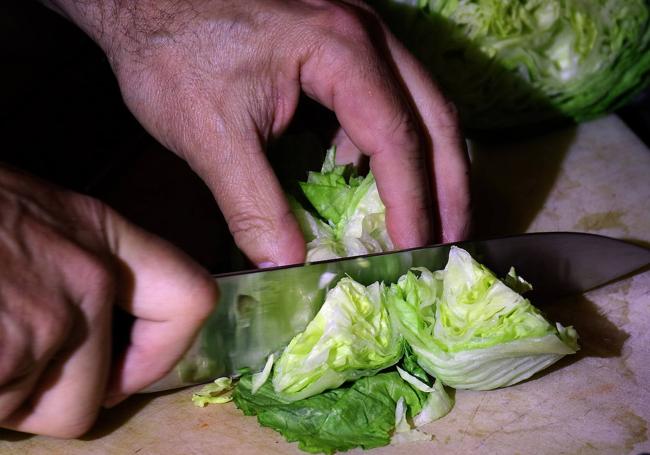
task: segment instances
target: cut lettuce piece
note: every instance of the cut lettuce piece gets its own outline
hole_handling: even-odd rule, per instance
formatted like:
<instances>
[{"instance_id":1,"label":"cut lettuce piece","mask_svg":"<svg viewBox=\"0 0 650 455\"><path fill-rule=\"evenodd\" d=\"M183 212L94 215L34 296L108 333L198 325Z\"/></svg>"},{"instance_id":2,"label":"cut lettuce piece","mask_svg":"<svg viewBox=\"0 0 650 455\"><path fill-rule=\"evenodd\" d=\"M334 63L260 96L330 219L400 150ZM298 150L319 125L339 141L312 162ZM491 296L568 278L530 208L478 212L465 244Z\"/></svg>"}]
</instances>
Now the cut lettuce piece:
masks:
<instances>
[{"instance_id":1,"label":"cut lettuce piece","mask_svg":"<svg viewBox=\"0 0 650 455\"><path fill-rule=\"evenodd\" d=\"M345 276L328 293L321 309L304 331L293 338L276 363L273 378L274 388L277 394L288 400L299 400L339 386L347 381L371 375L398 362L403 352L403 343L385 306L385 287L378 282L366 287Z\"/></svg>"},{"instance_id":2,"label":"cut lettuce piece","mask_svg":"<svg viewBox=\"0 0 650 455\"><path fill-rule=\"evenodd\" d=\"M234 403L247 415L257 415L259 423L281 433L289 442L298 441L300 449L314 453L318 452L331 453L350 449L355 447L372 448L389 444L394 428L397 403L402 399L404 418L418 415L427 401L427 394L414 389L395 372L389 372L359 379L350 386L327 391L303 400L289 402L277 394L269 382L263 385L254 396L251 392L251 376L242 377L234 393Z\"/></svg>"},{"instance_id":3,"label":"cut lettuce piece","mask_svg":"<svg viewBox=\"0 0 650 455\"><path fill-rule=\"evenodd\" d=\"M422 410L414 417L413 422L416 428L417 428L439 419L447 415L453 407L454 401L450 395L446 391L443 384L440 380L436 380L432 389L428 394L428 398L424 404Z\"/></svg>"},{"instance_id":4,"label":"cut lettuce piece","mask_svg":"<svg viewBox=\"0 0 650 455\"><path fill-rule=\"evenodd\" d=\"M274 361L274 354L271 354L268 358L266 363L262 371L252 375L252 393L255 394L263 384L267 381L271 374Z\"/></svg>"},{"instance_id":5,"label":"cut lettuce piece","mask_svg":"<svg viewBox=\"0 0 650 455\"><path fill-rule=\"evenodd\" d=\"M407 420L406 413L407 415L407 408L404 401L404 397L400 397L396 403L395 412L395 426L394 431L397 433L409 432L411 428Z\"/></svg>"},{"instance_id":6,"label":"cut lettuce piece","mask_svg":"<svg viewBox=\"0 0 650 455\"><path fill-rule=\"evenodd\" d=\"M432 388L418 378L412 375L399 367L396 368L401 378L417 390L421 391L428 394L427 400L420 413L414 417L414 423L415 427L419 427L443 417L451 411L454 403L450 396L446 392L442 383L440 380L436 380Z\"/></svg>"},{"instance_id":7,"label":"cut lettuce piece","mask_svg":"<svg viewBox=\"0 0 650 455\"><path fill-rule=\"evenodd\" d=\"M530 302L501 282L485 267L478 263L463 249L451 247L448 264L442 273L433 273L420 269L420 277L411 271L391 287L387 299L390 311L395 314L399 330L413 350L420 364L428 373L454 388L484 390L507 386L521 381L555 362L565 355L575 353L578 348L576 331L572 327L552 326Z\"/></svg>"},{"instance_id":8,"label":"cut lettuce piece","mask_svg":"<svg viewBox=\"0 0 650 455\"><path fill-rule=\"evenodd\" d=\"M204 407L209 404L217 404L226 403L232 400L232 394L234 387L233 380L229 377L223 377L215 379L215 381L204 386L197 392L192 395L192 402L199 407Z\"/></svg>"},{"instance_id":9,"label":"cut lettuce piece","mask_svg":"<svg viewBox=\"0 0 650 455\"><path fill-rule=\"evenodd\" d=\"M391 250L393 246L385 225L385 207L380 198L374 177L371 172L366 177L357 176L352 165L335 165L336 150L333 146L327 152L321 172L310 172L307 182L300 182L300 188L317 213L318 217L303 208L295 199L291 199L291 208L299 223L307 244L307 261L309 262L374 253Z\"/></svg>"}]
</instances>

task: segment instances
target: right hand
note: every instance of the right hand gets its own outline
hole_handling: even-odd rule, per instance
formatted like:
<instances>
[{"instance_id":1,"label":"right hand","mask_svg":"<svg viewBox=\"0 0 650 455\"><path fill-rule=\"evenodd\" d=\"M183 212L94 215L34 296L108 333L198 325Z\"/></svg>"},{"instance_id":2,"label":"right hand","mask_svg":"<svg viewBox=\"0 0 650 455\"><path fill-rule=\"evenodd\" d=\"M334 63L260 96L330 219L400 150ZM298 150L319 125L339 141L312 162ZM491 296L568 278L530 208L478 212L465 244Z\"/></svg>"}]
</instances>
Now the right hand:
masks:
<instances>
[{"instance_id":1,"label":"right hand","mask_svg":"<svg viewBox=\"0 0 650 455\"><path fill-rule=\"evenodd\" d=\"M0 427L60 437L79 437L91 427L103 402L114 403L160 379L171 369L189 346L201 324L217 300L217 290L213 279L189 258L166 242L132 225L97 200L57 188L16 172L0 168ZM130 344L111 366L111 321L113 304L119 305L136 318L130 334Z\"/></svg>"}]
</instances>

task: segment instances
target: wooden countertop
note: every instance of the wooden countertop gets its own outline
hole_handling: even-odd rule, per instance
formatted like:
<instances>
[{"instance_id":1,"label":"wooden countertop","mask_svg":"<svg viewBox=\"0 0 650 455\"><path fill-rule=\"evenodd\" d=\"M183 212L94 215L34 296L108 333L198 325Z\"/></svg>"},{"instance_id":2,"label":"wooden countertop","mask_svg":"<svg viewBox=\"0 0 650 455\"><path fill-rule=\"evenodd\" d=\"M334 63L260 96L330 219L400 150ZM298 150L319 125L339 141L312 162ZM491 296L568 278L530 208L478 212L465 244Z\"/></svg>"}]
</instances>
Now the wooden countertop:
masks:
<instances>
[{"instance_id":1,"label":"wooden countertop","mask_svg":"<svg viewBox=\"0 0 650 455\"><path fill-rule=\"evenodd\" d=\"M650 451L650 270L572 299L543 308L552 318L576 327L581 337L582 351L520 385L488 392L457 391L455 407L448 416L423 428L434 437L432 441L374 449L371 454L409 453L413 455L435 453L456 454L477 453L524 454L638 454ZM604 234L650 245L650 151L617 117L611 116L529 142L490 147L471 144L474 172L477 232L482 236L524 232L570 230ZM94 430L82 440L67 441L0 431L0 453L43 454L218 454L277 454L300 453L295 444L289 444L271 430L259 426L255 418L244 416L231 404L198 409L190 401L192 388L151 396L136 396L114 409L103 412ZM353 454L366 453L358 449Z\"/></svg>"}]
</instances>

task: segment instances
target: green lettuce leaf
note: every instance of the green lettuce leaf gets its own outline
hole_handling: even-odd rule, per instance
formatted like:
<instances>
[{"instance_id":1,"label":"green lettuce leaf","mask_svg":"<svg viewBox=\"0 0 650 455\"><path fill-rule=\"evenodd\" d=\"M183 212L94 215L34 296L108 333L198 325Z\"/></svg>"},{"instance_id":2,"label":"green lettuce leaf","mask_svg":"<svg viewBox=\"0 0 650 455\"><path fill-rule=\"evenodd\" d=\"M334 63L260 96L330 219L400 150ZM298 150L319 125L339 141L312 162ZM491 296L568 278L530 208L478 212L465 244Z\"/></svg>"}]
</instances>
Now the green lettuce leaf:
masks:
<instances>
[{"instance_id":1,"label":"green lettuce leaf","mask_svg":"<svg viewBox=\"0 0 650 455\"><path fill-rule=\"evenodd\" d=\"M433 273L419 268L419 278L413 271L402 277L391 287L386 300L401 333L410 345L424 370L454 388L484 390L507 386L521 381L558 360L565 355L575 353L578 348L576 331L572 327L552 326L530 302L501 282L485 267L478 263L464 250L452 246L447 265L442 273Z\"/></svg>"},{"instance_id":2,"label":"green lettuce leaf","mask_svg":"<svg viewBox=\"0 0 650 455\"><path fill-rule=\"evenodd\" d=\"M393 246L388 234L385 223L385 208L379 196L374 176L370 172L366 177L357 176L352 165L335 165L336 150L333 146L327 152L321 172L310 172L307 182L300 182L300 188L317 213L318 217L306 210L294 199L290 198L291 208L299 223L307 244L307 261L309 262L374 253L390 250Z\"/></svg>"},{"instance_id":3,"label":"green lettuce leaf","mask_svg":"<svg viewBox=\"0 0 650 455\"><path fill-rule=\"evenodd\" d=\"M417 358L413 352L411 347L406 342L405 344L404 355L400 362L402 369L418 379L424 383L428 386L429 384L429 377L422 367L417 363Z\"/></svg>"},{"instance_id":4,"label":"green lettuce leaf","mask_svg":"<svg viewBox=\"0 0 650 455\"><path fill-rule=\"evenodd\" d=\"M385 290L383 285L376 283L366 287L345 276L328 292L324 304L305 330L293 338L276 363L273 376L273 383L276 393L288 400L297 400L320 393L324 390L337 387L347 381L371 375L398 362L403 353L403 343L385 305Z\"/></svg>"},{"instance_id":5,"label":"green lettuce leaf","mask_svg":"<svg viewBox=\"0 0 650 455\"><path fill-rule=\"evenodd\" d=\"M395 423L395 413L397 402L403 398L409 418L418 415L427 401L427 394L414 389L395 372L389 372L359 379L350 386L327 391L303 400L288 402L278 395L268 381L255 394L251 394L251 376L242 377L233 394L235 404L247 415L256 415L261 425L269 427L279 432L290 442L298 441L300 449L314 453L320 452L329 453L346 450L356 447L371 448L382 446L390 443Z\"/></svg>"}]
</instances>

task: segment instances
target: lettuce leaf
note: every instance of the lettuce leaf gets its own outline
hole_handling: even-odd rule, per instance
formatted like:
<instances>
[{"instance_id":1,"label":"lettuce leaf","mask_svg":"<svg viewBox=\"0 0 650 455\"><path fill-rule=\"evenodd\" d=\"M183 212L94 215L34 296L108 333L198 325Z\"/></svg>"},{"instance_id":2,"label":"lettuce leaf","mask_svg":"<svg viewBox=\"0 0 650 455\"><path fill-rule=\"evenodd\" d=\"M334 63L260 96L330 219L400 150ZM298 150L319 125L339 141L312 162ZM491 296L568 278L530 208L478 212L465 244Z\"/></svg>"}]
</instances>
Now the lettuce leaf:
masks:
<instances>
[{"instance_id":1,"label":"lettuce leaf","mask_svg":"<svg viewBox=\"0 0 650 455\"><path fill-rule=\"evenodd\" d=\"M220 404L232 401L232 395L235 385L230 377L219 377L211 383L204 385L199 391L194 393L192 397L192 402L199 407L204 407L209 404Z\"/></svg>"},{"instance_id":2,"label":"lettuce leaf","mask_svg":"<svg viewBox=\"0 0 650 455\"><path fill-rule=\"evenodd\" d=\"M289 442L298 441L300 449L314 453L320 452L329 453L346 450L356 447L371 448L382 446L390 443L395 423L395 412L398 400L403 399L407 410L407 415L411 418L419 414L427 400L427 394L417 390L401 379L397 372L389 372L359 379L350 386L327 391L303 400L288 402L277 394L268 381L253 395L251 391L251 376L242 377L233 395L235 405L247 415L256 415L261 425L269 427L281 433Z\"/></svg>"},{"instance_id":3,"label":"lettuce leaf","mask_svg":"<svg viewBox=\"0 0 650 455\"><path fill-rule=\"evenodd\" d=\"M478 263L464 250L452 246L447 265L442 273L432 273L422 268L419 277L412 271L400 278L397 284L391 286L387 301L390 311L394 314L400 331L411 347L423 369L451 387L466 389L484 390L507 386L521 381L555 362L565 355L575 353L578 348L576 331L571 327L550 324L530 302L501 282L485 267Z\"/></svg>"},{"instance_id":4,"label":"lettuce leaf","mask_svg":"<svg viewBox=\"0 0 650 455\"><path fill-rule=\"evenodd\" d=\"M294 401L314 395L330 388L335 388L347 381L374 374L398 362L403 353L403 343L385 306L385 290L383 285L376 283L366 287L345 276L328 293L321 309L305 330L293 338L276 363L273 378L275 392L287 400Z\"/></svg>"},{"instance_id":5,"label":"lettuce leaf","mask_svg":"<svg viewBox=\"0 0 650 455\"><path fill-rule=\"evenodd\" d=\"M379 196L374 176L370 172L366 177L357 176L354 168L350 165L335 165L336 148L332 147L327 152L321 172L310 172L307 182L300 182L300 188L317 213L318 217L306 210L294 198L290 198L291 208L298 221L307 242L307 261L310 262L387 251L393 248L385 223L385 208Z\"/></svg>"},{"instance_id":6,"label":"lettuce leaf","mask_svg":"<svg viewBox=\"0 0 650 455\"><path fill-rule=\"evenodd\" d=\"M235 405L247 415L256 415L260 423L279 432L290 442L297 441L303 451L329 453L359 447L367 448L429 439L433 436L422 431L421 427L446 415L454 406L454 396L448 393L444 386L482 390L515 384L577 349L577 332L570 327L553 326L524 298L497 278L462 249L452 246L445 270L432 272L425 268L412 269L389 288L378 282L366 287L345 276L328 293L322 307L303 332L294 337L274 365L274 354L270 355L262 372L243 375L232 394ZM223 378L195 398L196 405L226 401L232 384L228 378ZM528 290L530 285L512 270L505 281L515 289ZM397 371L381 371L394 366Z\"/></svg>"}]
</instances>

